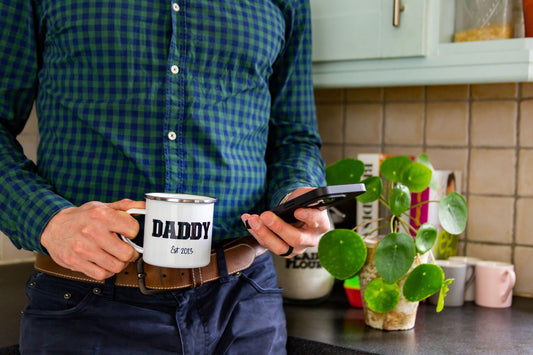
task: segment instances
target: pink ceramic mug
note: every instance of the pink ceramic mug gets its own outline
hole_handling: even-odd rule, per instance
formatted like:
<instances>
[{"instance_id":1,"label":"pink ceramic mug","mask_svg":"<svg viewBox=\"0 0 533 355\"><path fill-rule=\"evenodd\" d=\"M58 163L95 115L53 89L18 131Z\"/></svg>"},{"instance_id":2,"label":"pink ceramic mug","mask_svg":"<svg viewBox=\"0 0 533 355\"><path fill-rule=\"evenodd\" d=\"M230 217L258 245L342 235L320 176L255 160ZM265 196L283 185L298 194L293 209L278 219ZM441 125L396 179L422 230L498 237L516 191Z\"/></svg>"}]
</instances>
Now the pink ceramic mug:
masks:
<instances>
[{"instance_id":1,"label":"pink ceramic mug","mask_svg":"<svg viewBox=\"0 0 533 355\"><path fill-rule=\"evenodd\" d=\"M512 291L516 281L516 277L513 265L505 262L489 261L480 261L476 263L475 269L476 277L475 281L476 287L475 303L480 306L495 308L503 308L510 307L512 303Z\"/></svg>"}]
</instances>

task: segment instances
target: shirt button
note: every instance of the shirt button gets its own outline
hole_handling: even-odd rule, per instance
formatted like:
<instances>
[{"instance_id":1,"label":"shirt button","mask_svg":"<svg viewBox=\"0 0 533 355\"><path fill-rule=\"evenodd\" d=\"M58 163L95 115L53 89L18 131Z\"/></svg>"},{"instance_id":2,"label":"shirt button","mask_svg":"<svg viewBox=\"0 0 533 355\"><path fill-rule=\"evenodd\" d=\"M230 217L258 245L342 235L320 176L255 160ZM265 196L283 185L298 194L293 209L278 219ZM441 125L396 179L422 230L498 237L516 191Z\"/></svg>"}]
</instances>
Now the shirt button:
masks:
<instances>
[{"instance_id":1,"label":"shirt button","mask_svg":"<svg viewBox=\"0 0 533 355\"><path fill-rule=\"evenodd\" d=\"M180 10L180 6L176 3L174 3L173 2L172 7L175 12L178 12Z\"/></svg>"},{"instance_id":2,"label":"shirt button","mask_svg":"<svg viewBox=\"0 0 533 355\"><path fill-rule=\"evenodd\" d=\"M168 134L168 139L172 141L174 141L177 137L176 133L172 131L171 130Z\"/></svg>"},{"instance_id":3,"label":"shirt button","mask_svg":"<svg viewBox=\"0 0 533 355\"><path fill-rule=\"evenodd\" d=\"M173 65L172 67L171 65L171 72L174 74L178 74L179 70L179 67L177 65Z\"/></svg>"}]
</instances>

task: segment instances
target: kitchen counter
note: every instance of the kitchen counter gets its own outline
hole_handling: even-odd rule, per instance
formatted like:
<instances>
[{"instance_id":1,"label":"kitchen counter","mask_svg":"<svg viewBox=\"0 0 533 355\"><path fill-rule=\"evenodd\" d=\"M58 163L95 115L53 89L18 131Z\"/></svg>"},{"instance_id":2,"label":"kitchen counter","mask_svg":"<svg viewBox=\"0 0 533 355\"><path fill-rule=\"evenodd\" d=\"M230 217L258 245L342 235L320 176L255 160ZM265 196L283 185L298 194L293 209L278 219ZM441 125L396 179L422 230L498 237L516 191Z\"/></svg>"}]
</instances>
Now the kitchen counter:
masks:
<instances>
[{"instance_id":1,"label":"kitchen counter","mask_svg":"<svg viewBox=\"0 0 533 355\"><path fill-rule=\"evenodd\" d=\"M336 283L331 295L326 301L315 305L305 305L285 304L287 317L290 353L334 353L348 354L352 353L397 354L518 354L533 353L533 299L514 297L512 308L494 309L476 306L473 302L467 302L463 307L445 307L442 312L436 313L434 305L424 302L420 304L414 329L405 331L386 331L376 330L365 325L363 309L349 307L341 283ZM304 345L306 340L310 341L306 352L299 351L297 344Z\"/></svg>"}]
</instances>

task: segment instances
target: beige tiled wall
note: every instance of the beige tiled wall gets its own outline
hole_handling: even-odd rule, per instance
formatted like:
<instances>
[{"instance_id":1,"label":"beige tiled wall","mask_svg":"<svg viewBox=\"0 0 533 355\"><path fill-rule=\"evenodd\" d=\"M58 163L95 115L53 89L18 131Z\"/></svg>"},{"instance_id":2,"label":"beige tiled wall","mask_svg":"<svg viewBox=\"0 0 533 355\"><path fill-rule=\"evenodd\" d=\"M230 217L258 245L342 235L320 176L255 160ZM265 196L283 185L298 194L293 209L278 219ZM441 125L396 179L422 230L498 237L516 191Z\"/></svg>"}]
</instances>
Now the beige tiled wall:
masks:
<instances>
[{"instance_id":1,"label":"beige tiled wall","mask_svg":"<svg viewBox=\"0 0 533 355\"><path fill-rule=\"evenodd\" d=\"M436 169L449 170L461 170L463 174L462 189L469 205L469 222L459 248L459 254L474 256L489 260L500 260L514 263L517 274L516 294L533 296L533 229L533 118L533 83L507 83L503 84L430 86L350 89L316 89L315 94L318 112L319 128L324 143L323 154L327 165L343 157L357 157L357 153L374 152L416 155L423 152L427 153Z\"/></svg>"}]
</instances>

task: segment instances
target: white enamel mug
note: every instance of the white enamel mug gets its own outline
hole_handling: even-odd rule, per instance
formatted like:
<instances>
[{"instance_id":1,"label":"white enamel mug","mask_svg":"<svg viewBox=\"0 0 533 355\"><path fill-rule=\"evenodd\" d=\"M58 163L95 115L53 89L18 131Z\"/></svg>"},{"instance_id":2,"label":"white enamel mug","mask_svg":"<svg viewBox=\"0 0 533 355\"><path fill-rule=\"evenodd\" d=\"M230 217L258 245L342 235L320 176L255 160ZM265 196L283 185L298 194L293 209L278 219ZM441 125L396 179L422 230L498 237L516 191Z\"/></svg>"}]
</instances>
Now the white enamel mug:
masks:
<instances>
[{"instance_id":1,"label":"white enamel mug","mask_svg":"<svg viewBox=\"0 0 533 355\"><path fill-rule=\"evenodd\" d=\"M157 266L173 268L196 268L205 266L209 264L212 245L213 218L215 198L204 196L173 193L145 193L146 209L131 209L126 212L133 215L140 214L145 214L144 247L140 247L127 238L121 236L123 240L133 246L139 253L143 254L143 259L146 263Z\"/></svg>"}]
</instances>

